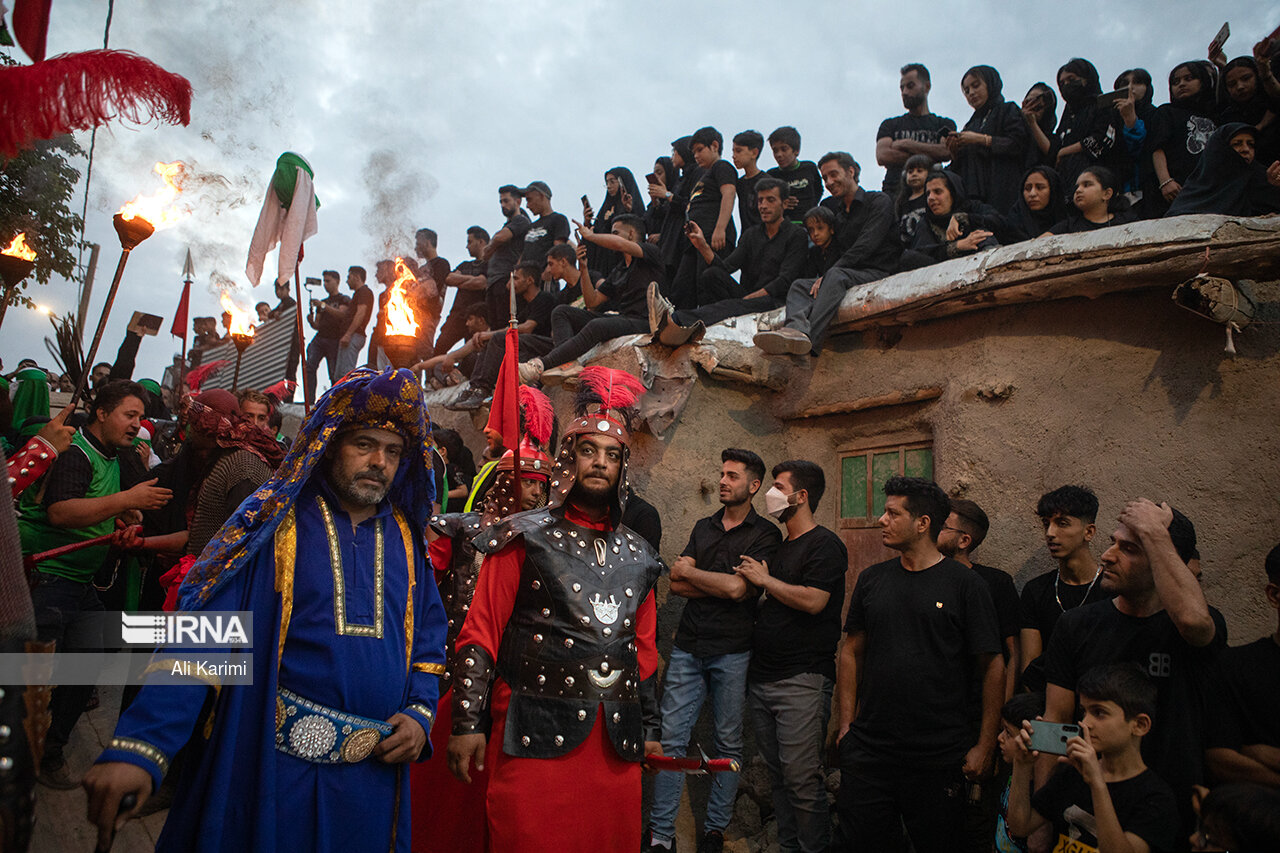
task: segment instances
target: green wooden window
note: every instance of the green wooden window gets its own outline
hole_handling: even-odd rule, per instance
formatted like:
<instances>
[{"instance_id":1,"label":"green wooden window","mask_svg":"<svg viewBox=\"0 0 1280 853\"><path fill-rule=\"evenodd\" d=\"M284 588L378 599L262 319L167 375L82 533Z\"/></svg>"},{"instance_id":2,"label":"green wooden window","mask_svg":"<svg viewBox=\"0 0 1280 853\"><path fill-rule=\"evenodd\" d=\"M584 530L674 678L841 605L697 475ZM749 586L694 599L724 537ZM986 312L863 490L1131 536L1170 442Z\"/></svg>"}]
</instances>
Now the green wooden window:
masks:
<instances>
[{"instance_id":1,"label":"green wooden window","mask_svg":"<svg viewBox=\"0 0 1280 853\"><path fill-rule=\"evenodd\" d=\"M909 444L895 447L886 447L848 454L841 457L840 518L856 521L874 522L885 510L884 484L891 477L899 475L933 478L933 451L930 445Z\"/></svg>"}]
</instances>

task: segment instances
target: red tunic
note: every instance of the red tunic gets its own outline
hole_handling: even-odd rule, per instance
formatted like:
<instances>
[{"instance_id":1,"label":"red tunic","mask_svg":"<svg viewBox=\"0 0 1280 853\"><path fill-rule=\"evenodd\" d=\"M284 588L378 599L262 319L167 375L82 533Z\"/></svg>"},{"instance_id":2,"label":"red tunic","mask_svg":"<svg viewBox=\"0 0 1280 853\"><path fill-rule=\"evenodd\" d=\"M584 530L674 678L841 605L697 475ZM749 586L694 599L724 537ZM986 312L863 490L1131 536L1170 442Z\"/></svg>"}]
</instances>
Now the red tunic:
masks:
<instances>
[{"instance_id":1,"label":"red tunic","mask_svg":"<svg viewBox=\"0 0 1280 853\"><path fill-rule=\"evenodd\" d=\"M493 727L486 749L486 766L490 774L487 799L491 851L529 853L635 853L641 842L641 765L620 758L606 733L603 709L598 709L595 725L587 739L570 753L553 759L517 758L502 752L506 711L512 690L501 678L495 678L491 704ZM504 630L513 610L525 556L523 538L517 538L498 553L485 557L472 603L457 646L480 645L496 660ZM652 591L638 609L636 639L640 679L653 675L657 667L655 602ZM566 519L589 529L609 530L608 521L592 522L567 506Z\"/></svg>"},{"instance_id":2,"label":"red tunic","mask_svg":"<svg viewBox=\"0 0 1280 853\"><path fill-rule=\"evenodd\" d=\"M440 698L436 719L431 734L433 752L431 760L412 764L410 769L412 822L412 853L483 853L488 847L488 834L485 805L489 771L471 771L472 784L464 784L449 772L446 758L448 741L452 727L452 691L448 690ZM452 539L442 536L430 543L428 553L438 578L447 573L452 565Z\"/></svg>"}]
</instances>

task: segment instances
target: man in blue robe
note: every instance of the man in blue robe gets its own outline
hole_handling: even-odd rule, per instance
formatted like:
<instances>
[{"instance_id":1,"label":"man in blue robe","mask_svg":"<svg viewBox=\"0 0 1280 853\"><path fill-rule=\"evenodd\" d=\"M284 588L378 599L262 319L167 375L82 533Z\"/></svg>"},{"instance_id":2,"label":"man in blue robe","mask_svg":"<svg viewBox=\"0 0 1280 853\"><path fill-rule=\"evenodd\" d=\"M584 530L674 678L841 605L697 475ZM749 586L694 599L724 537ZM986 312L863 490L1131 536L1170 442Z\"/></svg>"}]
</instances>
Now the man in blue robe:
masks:
<instances>
[{"instance_id":1,"label":"man in blue robe","mask_svg":"<svg viewBox=\"0 0 1280 853\"><path fill-rule=\"evenodd\" d=\"M410 371L390 369L353 371L319 401L277 473L245 502L204 551L183 582L181 610L192 611L248 610L253 612L252 686L223 686L194 680L178 684L153 674L117 724L115 736L83 781L89 795L89 816L104 843L160 783L174 754L194 735L194 756L186 762L157 851L409 851L408 764L431 756L430 736L445 657L446 617L424 553L424 530L434 495L425 402ZM201 731L195 731L198 716L211 697L212 715ZM121 798L136 794L138 805L119 814ZM151 668L171 673L160 651Z\"/></svg>"}]
</instances>

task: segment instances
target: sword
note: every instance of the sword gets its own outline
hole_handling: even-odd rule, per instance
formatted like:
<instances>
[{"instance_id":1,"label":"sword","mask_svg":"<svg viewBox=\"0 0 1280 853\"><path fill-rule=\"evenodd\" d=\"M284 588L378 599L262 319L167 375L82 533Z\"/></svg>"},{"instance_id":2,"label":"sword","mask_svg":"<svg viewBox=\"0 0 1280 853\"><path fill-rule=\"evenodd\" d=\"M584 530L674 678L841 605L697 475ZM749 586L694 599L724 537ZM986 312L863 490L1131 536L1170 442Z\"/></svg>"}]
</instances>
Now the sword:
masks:
<instances>
[{"instance_id":1,"label":"sword","mask_svg":"<svg viewBox=\"0 0 1280 853\"><path fill-rule=\"evenodd\" d=\"M682 772L687 775L706 775L711 773L728 772L740 772L740 763L734 759L710 759L701 748L697 747L700 757L649 756L644 761L652 770Z\"/></svg>"}]
</instances>

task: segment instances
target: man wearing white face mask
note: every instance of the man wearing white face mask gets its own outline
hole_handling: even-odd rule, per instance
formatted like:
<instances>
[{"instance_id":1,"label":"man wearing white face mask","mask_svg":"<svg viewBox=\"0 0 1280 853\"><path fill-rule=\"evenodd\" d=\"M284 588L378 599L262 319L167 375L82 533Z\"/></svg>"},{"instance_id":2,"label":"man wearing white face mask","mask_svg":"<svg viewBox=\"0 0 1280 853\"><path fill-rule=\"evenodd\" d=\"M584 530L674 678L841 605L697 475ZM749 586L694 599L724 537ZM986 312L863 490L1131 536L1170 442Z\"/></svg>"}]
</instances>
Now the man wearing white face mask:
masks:
<instances>
[{"instance_id":1,"label":"man wearing white face mask","mask_svg":"<svg viewBox=\"0 0 1280 853\"><path fill-rule=\"evenodd\" d=\"M813 516L826 486L822 469L811 461L791 460L773 467L773 484L765 496L767 512L785 524L787 535L771 564L744 557L734 571L765 594L757 613L748 678L748 705L759 749L770 774L781 851L826 851L830 838L830 822L821 764L835 674L835 650L840 637L840 619L848 560L847 549L838 535L816 523Z\"/></svg>"}]
</instances>

